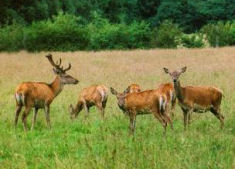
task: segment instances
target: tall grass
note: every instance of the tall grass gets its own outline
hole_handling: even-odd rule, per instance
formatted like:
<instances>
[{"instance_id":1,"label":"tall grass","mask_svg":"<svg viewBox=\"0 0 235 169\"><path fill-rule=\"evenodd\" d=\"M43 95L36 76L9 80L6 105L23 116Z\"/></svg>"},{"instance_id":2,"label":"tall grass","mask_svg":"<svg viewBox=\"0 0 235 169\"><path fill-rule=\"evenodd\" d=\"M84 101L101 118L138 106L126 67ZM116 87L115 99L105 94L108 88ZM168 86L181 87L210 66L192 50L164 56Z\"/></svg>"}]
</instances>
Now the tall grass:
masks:
<instances>
[{"instance_id":1,"label":"tall grass","mask_svg":"<svg viewBox=\"0 0 235 169\"><path fill-rule=\"evenodd\" d=\"M35 53L20 52L16 53L0 53L0 107L0 168L116 168L120 169L139 168L167 168L172 169L177 168L193 168L197 169L212 168L234 168L234 158L235 146L234 142L235 128L234 124L235 118L235 69L234 48L222 48L218 49L144 50L94 52L52 53L54 57L62 57L64 64L71 62L73 67L69 73L81 81L77 86L66 86L62 92L54 101L51 106L51 112L52 130L47 129L44 111L39 112L35 130L24 133L21 121L15 131L13 124L15 105L13 94L16 86L23 81L38 81L51 82L54 77L51 66L45 58L45 52ZM152 115L138 116L135 137L131 137L128 131L129 119L119 110L115 97L110 94L108 100L106 111L106 118L103 122L99 111L92 107L89 118L84 121L84 110L73 123L69 120L68 105L77 101L78 94L82 88L92 84L104 84L122 90L132 83L137 83L144 89L156 88L159 83L171 81L169 77L163 73L162 67L167 67L172 70L187 65L189 70L181 77L181 85L213 85L223 90L225 97L222 102L222 112L225 117L225 128L221 131L219 122L210 112L203 114L193 114L192 123L189 130L184 133L182 118L182 113L178 105L175 111L176 116L173 123L175 130L171 131L168 127L166 139L162 135L163 128ZM32 111L27 124L31 125Z\"/></svg>"}]
</instances>

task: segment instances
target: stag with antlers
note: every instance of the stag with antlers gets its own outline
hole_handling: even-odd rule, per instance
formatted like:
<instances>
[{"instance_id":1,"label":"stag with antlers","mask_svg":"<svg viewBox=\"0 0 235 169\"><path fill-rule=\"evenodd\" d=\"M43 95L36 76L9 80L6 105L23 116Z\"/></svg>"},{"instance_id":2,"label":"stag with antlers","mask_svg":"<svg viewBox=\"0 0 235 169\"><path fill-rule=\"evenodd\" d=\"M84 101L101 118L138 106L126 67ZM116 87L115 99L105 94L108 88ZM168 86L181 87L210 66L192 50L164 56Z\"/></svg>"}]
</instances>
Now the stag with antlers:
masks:
<instances>
[{"instance_id":1,"label":"stag with antlers","mask_svg":"<svg viewBox=\"0 0 235 169\"><path fill-rule=\"evenodd\" d=\"M64 69L61 65L61 59L56 63L54 62L51 54L49 54L45 56L49 61L53 67L53 70L56 75L56 77L53 82L49 84L42 82L24 82L19 85L16 89L15 94L16 104L15 119L14 123L15 127L17 126L18 118L20 113L22 109L22 107L25 107L22 117L22 121L24 126L24 130L27 131L27 116L28 116L31 109L34 108L34 114L31 129L33 129L36 121L38 109L44 109L45 111L46 119L48 127L51 128L50 119L50 105L54 99L62 90L65 84L77 84L79 81L73 77L67 74L66 72L71 69L71 65L70 62L68 67Z\"/></svg>"}]
</instances>

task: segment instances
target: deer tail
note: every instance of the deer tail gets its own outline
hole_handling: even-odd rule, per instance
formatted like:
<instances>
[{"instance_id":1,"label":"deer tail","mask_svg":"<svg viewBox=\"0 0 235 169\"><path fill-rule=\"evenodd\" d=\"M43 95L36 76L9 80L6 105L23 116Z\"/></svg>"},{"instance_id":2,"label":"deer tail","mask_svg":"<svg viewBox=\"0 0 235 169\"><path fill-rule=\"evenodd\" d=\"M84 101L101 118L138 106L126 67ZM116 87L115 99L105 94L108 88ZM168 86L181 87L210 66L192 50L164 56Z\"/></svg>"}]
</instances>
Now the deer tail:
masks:
<instances>
[{"instance_id":1,"label":"deer tail","mask_svg":"<svg viewBox=\"0 0 235 169\"><path fill-rule=\"evenodd\" d=\"M159 107L161 114L164 114L165 113L167 100L165 99L166 98L161 95L159 99Z\"/></svg>"},{"instance_id":2,"label":"deer tail","mask_svg":"<svg viewBox=\"0 0 235 169\"><path fill-rule=\"evenodd\" d=\"M17 104L21 105L25 105L25 95L24 94L19 92L20 93L15 93L15 97Z\"/></svg>"}]
</instances>

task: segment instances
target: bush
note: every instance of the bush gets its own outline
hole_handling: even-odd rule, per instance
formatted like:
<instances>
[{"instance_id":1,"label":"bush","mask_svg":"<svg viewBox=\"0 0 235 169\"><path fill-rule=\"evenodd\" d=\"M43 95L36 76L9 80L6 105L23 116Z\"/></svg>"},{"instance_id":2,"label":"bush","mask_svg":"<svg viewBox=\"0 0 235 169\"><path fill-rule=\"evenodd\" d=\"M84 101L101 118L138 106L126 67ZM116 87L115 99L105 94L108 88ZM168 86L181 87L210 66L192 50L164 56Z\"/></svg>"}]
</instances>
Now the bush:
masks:
<instances>
[{"instance_id":1,"label":"bush","mask_svg":"<svg viewBox=\"0 0 235 169\"><path fill-rule=\"evenodd\" d=\"M211 46L215 47L216 46L222 46L231 45L235 45L235 22L230 22L222 23L224 22L219 22L216 24L209 24L203 27L201 30L202 33L206 34L206 36Z\"/></svg>"},{"instance_id":2,"label":"bush","mask_svg":"<svg viewBox=\"0 0 235 169\"><path fill-rule=\"evenodd\" d=\"M158 28L155 28L154 33L153 40L152 38L152 43L153 47L168 48L176 48L179 43L179 40L182 34L182 32L180 28L176 25L172 23L172 21L165 20Z\"/></svg>"},{"instance_id":3,"label":"bush","mask_svg":"<svg viewBox=\"0 0 235 169\"><path fill-rule=\"evenodd\" d=\"M51 51L49 50L63 51L72 50L70 51L79 50L85 50L88 45L89 39L87 29L83 26L79 25L79 18L76 17L68 14L64 14L60 13L57 17L53 17L52 21L48 20L46 21L36 22L26 29L25 46L26 49L30 51L37 51L44 50Z\"/></svg>"},{"instance_id":4,"label":"bush","mask_svg":"<svg viewBox=\"0 0 235 169\"><path fill-rule=\"evenodd\" d=\"M151 43L152 33L150 27L150 25L145 22L139 22L141 23L135 22L125 28L127 33L128 41L126 45L127 48L149 48Z\"/></svg>"},{"instance_id":5,"label":"bush","mask_svg":"<svg viewBox=\"0 0 235 169\"><path fill-rule=\"evenodd\" d=\"M22 25L16 24L15 23L12 25L6 26L0 29L0 51L16 51L22 49L23 47L24 30Z\"/></svg>"},{"instance_id":6,"label":"bush","mask_svg":"<svg viewBox=\"0 0 235 169\"><path fill-rule=\"evenodd\" d=\"M183 34L181 37L181 45L188 48L201 48L205 46L206 45L206 41L203 34Z\"/></svg>"},{"instance_id":7,"label":"bush","mask_svg":"<svg viewBox=\"0 0 235 169\"><path fill-rule=\"evenodd\" d=\"M88 29L90 34L90 40L89 49L97 50L102 49L122 49L126 47L123 45L125 42L125 37L124 32L121 31L123 25L113 25L106 21L100 25L95 24L97 23L92 23L88 25Z\"/></svg>"},{"instance_id":8,"label":"bush","mask_svg":"<svg viewBox=\"0 0 235 169\"><path fill-rule=\"evenodd\" d=\"M93 49L97 50L102 49L121 49L140 48L144 48L149 47L149 43L151 38L151 31L149 27L149 25L144 22L139 23L135 22L129 25L123 24L112 24L108 22L108 20L101 18L99 15L95 14L93 21L88 25L88 29L90 34L90 44L89 49Z\"/></svg>"}]
</instances>

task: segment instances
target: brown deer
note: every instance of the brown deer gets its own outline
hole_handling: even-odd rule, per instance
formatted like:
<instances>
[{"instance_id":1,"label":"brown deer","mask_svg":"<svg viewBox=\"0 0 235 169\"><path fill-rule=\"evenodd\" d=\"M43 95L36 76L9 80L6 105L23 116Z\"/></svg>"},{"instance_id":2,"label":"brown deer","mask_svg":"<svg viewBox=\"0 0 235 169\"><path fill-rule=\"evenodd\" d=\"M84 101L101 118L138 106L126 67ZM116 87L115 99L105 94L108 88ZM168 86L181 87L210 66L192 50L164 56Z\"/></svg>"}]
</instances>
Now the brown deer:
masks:
<instances>
[{"instance_id":1,"label":"brown deer","mask_svg":"<svg viewBox=\"0 0 235 169\"><path fill-rule=\"evenodd\" d=\"M223 128L224 124L224 116L221 114L220 109L221 102L223 94L221 90L217 88L209 86L188 86L182 87L179 80L180 75L186 71L186 67L182 67L180 71L175 71L171 72L166 68L164 68L165 73L169 74L171 77L173 81L174 87L178 101L179 104L183 112L184 118L184 126L186 130L187 125L189 125L190 120L190 116L192 112L197 112L201 113L205 112L209 110L210 111L220 120L221 124L221 128Z\"/></svg>"},{"instance_id":2,"label":"brown deer","mask_svg":"<svg viewBox=\"0 0 235 169\"><path fill-rule=\"evenodd\" d=\"M137 84L132 84L128 86L125 91L127 92L125 93L129 93L140 92L141 91L140 86Z\"/></svg>"},{"instance_id":3,"label":"brown deer","mask_svg":"<svg viewBox=\"0 0 235 169\"><path fill-rule=\"evenodd\" d=\"M95 105L101 112L102 116L103 119L104 117L104 111L108 97L108 89L106 86L102 85L93 85L91 86L83 89L80 94L78 100L77 105L76 103L75 109L72 104L70 104L69 109L71 119L77 117L81 110L84 108L86 113L86 118L89 114L89 108Z\"/></svg>"},{"instance_id":4,"label":"brown deer","mask_svg":"<svg viewBox=\"0 0 235 169\"><path fill-rule=\"evenodd\" d=\"M118 101L118 105L121 110L130 117L130 130L133 134L135 130L136 117L137 115L148 114L153 114L155 118L157 118L164 128L164 135L166 132L167 123L169 122L173 130L173 126L170 118L167 114L166 111L167 103L167 99L165 95L160 95L158 91L156 90L148 90L136 93L127 93L124 91L123 93L119 93L114 89L111 87L110 89L112 94L116 96Z\"/></svg>"},{"instance_id":5,"label":"brown deer","mask_svg":"<svg viewBox=\"0 0 235 169\"><path fill-rule=\"evenodd\" d=\"M39 109L43 108L45 111L46 119L48 127L51 128L50 121L50 114L49 116L50 109L50 105L54 99L63 89L64 85L69 84L77 84L79 81L74 78L66 73L71 68L71 64L69 62L69 66L65 69L63 69L63 65L61 68L61 58L57 64L54 62L51 54L46 55L46 57L49 61L53 67L53 72L57 75L54 81L50 84L49 84L42 82L24 82L19 85L16 89L15 94L16 104L15 121L14 123L16 128L17 124L19 115L23 106L25 107L25 109L22 116L22 120L24 127L25 132L27 129L27 117L32 107L33 109L34 107L34 114L31 129L33 129L36 121L38 109Z\"/></svg>"},{"instance_id":6,"label":"brown deer","mask_svg":"<svg viewBox=\"0 0 235 169\"><path fill-rule=\"evenodd\" d=\"M160 84L157 89L160 92L166 95L167 97L167 102L170 103L171 103L171 109L170 113L172 117L174 117L174 113L173 110L175 109L176 101L176 96L173 83L162 83L164 84Z\"/></svg>"}]
</instances>

